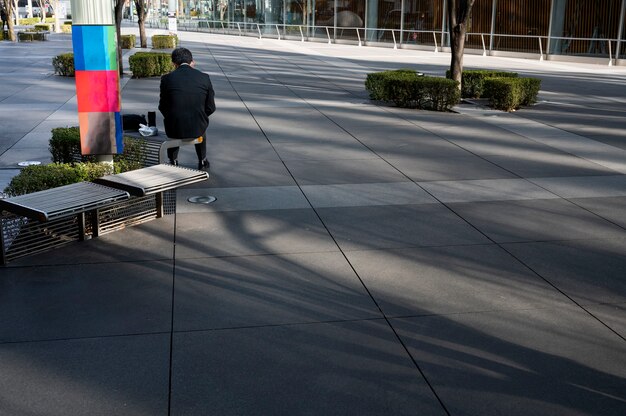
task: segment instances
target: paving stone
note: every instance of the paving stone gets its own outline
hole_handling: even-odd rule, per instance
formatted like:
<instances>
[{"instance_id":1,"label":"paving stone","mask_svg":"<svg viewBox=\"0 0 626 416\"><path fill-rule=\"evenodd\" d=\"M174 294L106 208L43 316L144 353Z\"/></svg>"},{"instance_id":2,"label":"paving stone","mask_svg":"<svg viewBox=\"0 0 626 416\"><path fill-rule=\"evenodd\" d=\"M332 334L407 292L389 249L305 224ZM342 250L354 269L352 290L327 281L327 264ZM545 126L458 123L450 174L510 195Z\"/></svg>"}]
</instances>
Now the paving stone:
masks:
<instances>
[{"instance_id":1,"label":"paving stone","mask_svg":"<svg viewBox=\"0 0 626 416\"><path fill-rule=\"evenodd\" d=\"M302 325L186 333L175 334L173 351L172 414L216 414L223 415L260 414L376 414L411 415L417 414L446 415L444 411L413 364L384 321L369 321Z\"/></svg>"},{"instance_id":2,"label":"paving stone","mask_svg":"<svg viewBox=\"0 0 626 416\"><path fill-rule=\"evenodd\" d=\"M174 322L175 331L291 324L296 323L380 318L381 314L361 283L342 255L336 253L314 253L287 255L178 260L176 264L176 284Z\"/></svg>"}]
</instances>

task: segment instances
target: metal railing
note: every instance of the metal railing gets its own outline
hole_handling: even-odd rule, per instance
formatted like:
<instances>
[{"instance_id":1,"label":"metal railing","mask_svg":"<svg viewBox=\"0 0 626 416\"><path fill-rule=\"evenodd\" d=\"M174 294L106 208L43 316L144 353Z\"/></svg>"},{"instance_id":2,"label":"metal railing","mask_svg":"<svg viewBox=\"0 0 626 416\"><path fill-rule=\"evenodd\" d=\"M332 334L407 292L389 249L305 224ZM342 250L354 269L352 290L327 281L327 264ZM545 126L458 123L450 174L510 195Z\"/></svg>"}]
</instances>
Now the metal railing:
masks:
<instances>
[{"instance_id":1,"label":"metal railing","mask_svg":"<svg viewBox=\"0 0 626 416\"><path fill-rule=\"evenodd\" d=\"M302 41L323 41L330 44L340 42L353 42L359 46L371 44L392 44L394 49L413 45L432 48L433 52L437 53L447 46L448 33L441 30L422 30L306 25L275 23L240 22L198 19L178 19L178 30L217 33L228 35L249 36L278 39L298 39ZM531 54L537 54L539 60L544 60L549 55L602 58L608 58L608 65L619 59L621 46L626 40L602 38L584 38L529 35L478 33L466 33L466 49L481 50L484 57L493 52L507 52ZM152 28L167 29L167 21L163 19L146 20L146 25ZM583 47L582 42L587 42L587 53Z\"/></svg>"}]
</instances>

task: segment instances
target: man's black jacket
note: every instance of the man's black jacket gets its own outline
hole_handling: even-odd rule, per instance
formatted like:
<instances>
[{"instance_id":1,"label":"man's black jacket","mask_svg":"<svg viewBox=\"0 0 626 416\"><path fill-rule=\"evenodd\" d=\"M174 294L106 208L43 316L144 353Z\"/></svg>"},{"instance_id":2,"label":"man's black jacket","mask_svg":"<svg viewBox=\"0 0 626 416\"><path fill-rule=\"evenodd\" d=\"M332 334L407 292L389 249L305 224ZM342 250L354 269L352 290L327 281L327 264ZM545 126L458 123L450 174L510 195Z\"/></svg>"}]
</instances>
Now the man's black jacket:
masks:
<instances>
[{"instance_id":1,"label":"man's black jacket","mask_svg":"<svg viewBox=\"0 0 626 416\"><path fill-rule=\"evenodd\" d=\"M185 138L196 138L204 135L209 123L209 117L215 110L214 92L209 75L195 69L188 65L182 65L169 74L163 75L161 79L159 109L163 115L166 135L170 138L180 139Z\"/></svg>"}]
</instances>

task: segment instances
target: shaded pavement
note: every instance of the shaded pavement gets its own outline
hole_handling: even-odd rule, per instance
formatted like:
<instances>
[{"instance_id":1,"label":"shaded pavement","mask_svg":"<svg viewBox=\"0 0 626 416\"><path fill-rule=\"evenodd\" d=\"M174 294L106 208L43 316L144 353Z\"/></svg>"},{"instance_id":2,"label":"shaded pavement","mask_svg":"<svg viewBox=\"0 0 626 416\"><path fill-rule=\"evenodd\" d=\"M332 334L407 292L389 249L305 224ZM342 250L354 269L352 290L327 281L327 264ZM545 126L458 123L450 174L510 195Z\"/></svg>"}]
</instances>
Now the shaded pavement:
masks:
<instances>
[{"instance_id":1,"label":"shaded pavement","mask_svg":"<svg viewBox=\"0 0 626 416\"><path fill-rule=\"evenodd\" d=\"M509 114L461 103L451 114L378 106L368 100L363 84L367 72L411 66L428 74L443 75L450 55L417 51L306 43L180 32L181 43L192 50L198 68L212 75L218 110L211 118L208 154L212 168L209 182L178 190L176 215L14 262L0 272L0 414L13 415L497 415L622 415L626 413L626 111L626 68L466 55L465 68L508 69L543 79L538 105ZM51 128L78 124L73 80L51 75L50 57L72 49L68 35L51 35L49 43L0 43L0 182L6 185L22 160L50 161L47 148ZM154 111L157 105L159 79L133 79L123 78L122 106L125 113ZM218 200L209 206L187 203L188 196L213 195ZM194 167L194 149L182 148L180 164Z\"/></svg>"}]
</instances>

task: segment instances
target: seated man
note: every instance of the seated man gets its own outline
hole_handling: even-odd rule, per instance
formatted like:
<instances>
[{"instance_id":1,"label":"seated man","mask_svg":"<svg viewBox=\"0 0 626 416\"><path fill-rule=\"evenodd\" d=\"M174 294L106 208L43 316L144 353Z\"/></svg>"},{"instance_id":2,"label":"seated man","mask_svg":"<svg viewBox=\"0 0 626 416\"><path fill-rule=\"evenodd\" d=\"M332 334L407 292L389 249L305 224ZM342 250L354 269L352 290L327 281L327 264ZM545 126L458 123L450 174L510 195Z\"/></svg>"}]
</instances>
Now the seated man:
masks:
<instances>
[{"instance_id":1,"label":"seated man","mask_svg":"<svg viewBox=\"0 0 626 416\"><path fill-rule=\"evenodd\" d=\"M178 47L172 53L172 61L176 69L168 74L162 76L160 86L160 93L159 110L163 114L165 131L168 137L174 139L187 139L203 137L202 142L194 145L198 159L198 170L209 170L209 163L206 157L206 130L209 124L209 117L215 110L214 92L209 75L195 69L192 54L187 48ZM168 157L171 164L178 165L178 155L179 147L168 149Z\"/></svg>"}]
</instances>

